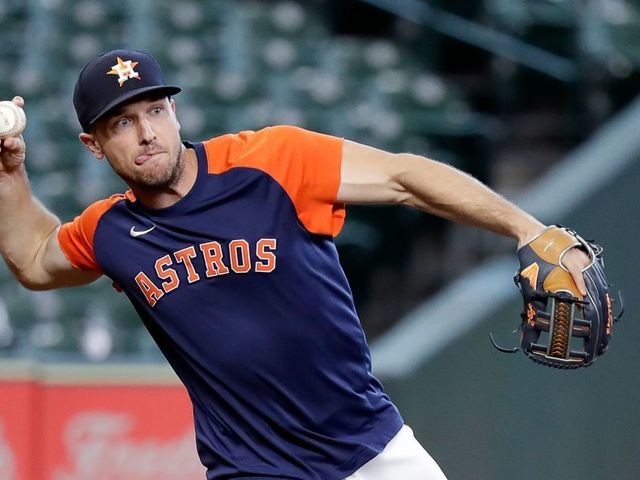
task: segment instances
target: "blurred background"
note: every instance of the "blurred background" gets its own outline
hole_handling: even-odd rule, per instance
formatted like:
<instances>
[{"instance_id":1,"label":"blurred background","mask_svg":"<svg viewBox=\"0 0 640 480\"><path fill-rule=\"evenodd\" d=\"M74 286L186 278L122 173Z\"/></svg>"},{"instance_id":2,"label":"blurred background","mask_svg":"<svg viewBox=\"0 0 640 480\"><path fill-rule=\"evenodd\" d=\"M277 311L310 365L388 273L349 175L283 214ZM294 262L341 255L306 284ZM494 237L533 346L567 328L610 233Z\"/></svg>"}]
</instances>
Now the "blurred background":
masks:
<instances>
[{"instance_id":1,"label":"blurred background","mask_svg":"<svg viewBox=\"0 0 640 480\"><path fill-rule=\"evenodd\" d=\"M332 134L395 152L413 152L446 162L474 175L545 222L566 224L603 244L611 282L624 287L626 316L615 330L610 353L584 371L560 372L533 365L521 356L505 357L491 348L487 334L492 330L502 343L516 342L520 303L511 279L516 267L513 241L400 207L349 207L347 224L336 241L372 351L375 370L422 443L439 462L450 479L640 479L640 383L637 376L638 303L634 293L640 282L635 245L640 223L634 203L640 183L640 106L636 98L640 73L640 0L315 0L301 1L215 0L0 0L0 98L22 95L26 100L28 169L34 193L64 221L70 220L92 201L127 189L104 162L96 161L78 142L79 127L70 101L77 73L96 53L118 47L149 50L162 64L167 82L184 87L176 99L184 139L197 142L219 134L285 123ZM3 263L0 267L0 377L9 382L28 381L28 402L34 385L101 384L125 378L127 384L172 383L163 373L163 358L123 295L115 292L107 278L83 288L33 293L16 284ZM0 402L0 465L16 479L55 478L47 471L26 473L16 452L31 440L12 441L9 413L26 406ZM141 480L147 475L133 470L114 478Z\"/></svg>"}]
</instances>

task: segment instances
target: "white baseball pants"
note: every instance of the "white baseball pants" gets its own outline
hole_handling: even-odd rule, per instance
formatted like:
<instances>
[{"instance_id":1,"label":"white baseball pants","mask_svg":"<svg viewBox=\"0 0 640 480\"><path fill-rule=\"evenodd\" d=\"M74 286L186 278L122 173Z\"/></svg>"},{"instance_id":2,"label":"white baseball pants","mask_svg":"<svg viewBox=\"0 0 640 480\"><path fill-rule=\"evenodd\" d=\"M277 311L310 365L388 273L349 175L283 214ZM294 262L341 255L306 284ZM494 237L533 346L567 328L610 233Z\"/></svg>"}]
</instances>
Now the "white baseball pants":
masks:
<instances>
[{"instance_id":1,"label":"white baseball pants","mask_svg":"<svg viewBox=\"0 0 640 480\"><path fill-rule=\"evenodd\" d=\"M344 480L447 480L442 470L415 438L412 429L405 424L398 433L387 445L382 452Z\"/></svg>"}]
</instances>

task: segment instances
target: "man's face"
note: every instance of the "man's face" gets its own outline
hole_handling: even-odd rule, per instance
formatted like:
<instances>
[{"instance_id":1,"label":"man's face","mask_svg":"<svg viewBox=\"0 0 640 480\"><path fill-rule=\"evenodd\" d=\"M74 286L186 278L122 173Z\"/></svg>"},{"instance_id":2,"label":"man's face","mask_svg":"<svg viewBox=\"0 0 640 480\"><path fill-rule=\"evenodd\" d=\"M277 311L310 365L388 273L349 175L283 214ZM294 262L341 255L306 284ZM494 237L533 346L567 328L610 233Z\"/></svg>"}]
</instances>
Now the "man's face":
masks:
<instances>
[{"instance_id":1,"label":"man's face","mask_svg":"<svg viewBox=\"0 0 640 480\"><path fill-rule=\"evenodd\" d=\"M163 189L173 187L182 175L183 165L181 159L182 147L179 134L180 127L175 114L175 103L167 97L158 99L150 98L140 99L124 105L97 121L92 134L98 149L97 157L105 156L116 173L132 188Z\"/></svg>"}]
</instances>

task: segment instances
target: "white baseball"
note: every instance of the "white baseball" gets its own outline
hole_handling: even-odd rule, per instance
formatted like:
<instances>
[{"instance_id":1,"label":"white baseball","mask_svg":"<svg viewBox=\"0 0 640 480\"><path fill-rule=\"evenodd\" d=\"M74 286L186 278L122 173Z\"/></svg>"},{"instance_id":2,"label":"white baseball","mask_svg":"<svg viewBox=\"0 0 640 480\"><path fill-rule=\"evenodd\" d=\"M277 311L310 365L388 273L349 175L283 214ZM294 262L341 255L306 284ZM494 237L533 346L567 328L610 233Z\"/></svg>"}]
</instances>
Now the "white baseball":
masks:
<instances>
[{"instance_id":1,"label":"white baseball","mask_svg":"<svg viewBox=\"0 0 640 480\"><path fill-rule=\"evenodd\" d=\"M26 126L26 116L23 109L10 101L0 101L0 139L4 140L4 139L20 135L24 130Z\"/></svg>"}]
</instances>

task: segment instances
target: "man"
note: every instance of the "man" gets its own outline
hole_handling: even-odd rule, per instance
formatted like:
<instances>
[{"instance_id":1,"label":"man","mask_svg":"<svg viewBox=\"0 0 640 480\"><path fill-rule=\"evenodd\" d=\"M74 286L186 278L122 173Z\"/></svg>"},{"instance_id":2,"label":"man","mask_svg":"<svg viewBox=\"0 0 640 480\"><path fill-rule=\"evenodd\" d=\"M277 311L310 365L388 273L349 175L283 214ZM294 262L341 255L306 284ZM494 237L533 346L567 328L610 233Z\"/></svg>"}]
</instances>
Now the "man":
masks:
<instances>
[{"instance_id":1,"label":"man","mask_svg":"<svg viewBox=\"0 0 640 480\"><path fill-rule=\"evenodd\" d=\"M157 61L142 51L116 50L94 58L80 74L74 90L74 106L83 130L79 138L97 159L107 159L115 172L130 186L130 192L93 203L75 220L63 225L32 196L25 171L25 146L22 137L5 139L0 149L0 249L14 276L29 289L44 289L89 283L105 273L129 298L156 342L186 387L193 403L198 450L209 479L255 478L392 480L444 479L444 473L418 443L371 372L369 352L332 239L338 234L345 219L344 203L401 203L515 238L521 245L544 229L543 225L469 176L446 165L416 155L393 154L341 139L286 126L226 135L198 143L181 143L173 98L181 89L165 84ZM585 289L580 270L589 260L575 248L564 259L580 291Z\"/></svg>"}]
</instances>

